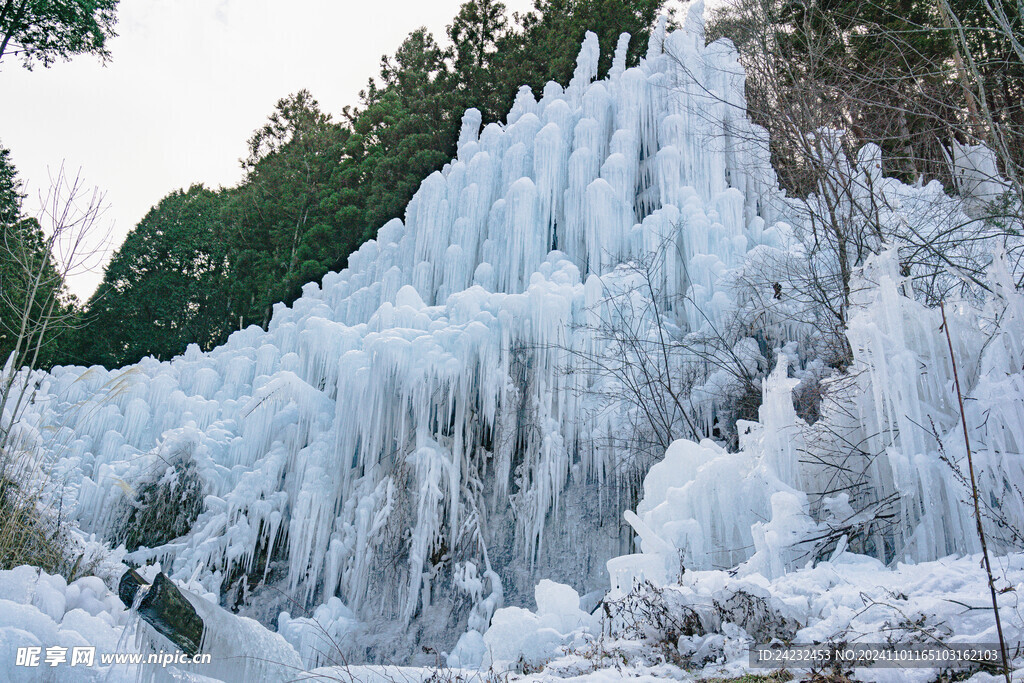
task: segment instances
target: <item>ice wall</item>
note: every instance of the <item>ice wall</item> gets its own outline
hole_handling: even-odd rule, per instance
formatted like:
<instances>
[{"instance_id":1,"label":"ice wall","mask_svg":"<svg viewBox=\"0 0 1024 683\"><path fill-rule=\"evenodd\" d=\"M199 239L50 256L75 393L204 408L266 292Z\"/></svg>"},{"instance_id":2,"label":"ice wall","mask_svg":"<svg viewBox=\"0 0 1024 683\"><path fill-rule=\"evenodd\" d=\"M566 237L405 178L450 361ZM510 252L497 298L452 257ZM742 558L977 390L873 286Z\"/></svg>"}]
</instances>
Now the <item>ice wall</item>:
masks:
<instances>
[{"instance_id":1,"label":"ice wall","mask_svg":"<svg viewBox=\"0 0 1024 683\"><path fill-rule=\"evenodd\" d=\"M899 557L933 557L980 551L973 515L966 448L952 364L955 358L972 452L991 547L999 551L1021 547L1022 536L1013 530L1024 528L1024 399L1024 359L1021 349L1024 300L1011 279L1004 254L997 254L987 273L988 290L981 305L960 301L946 304L946 324L939 309L922 305L909 296L910 282L901 274L895 249L876 255L865 268L863 278L870 286L863 287L848 332L860 374L853 404L856 408L856 424L833 419L850 433L855 428L863 451L873 456L866 474L872 487L867 500L899 499L892 507L900 521L890 537L878 538L878 555L884 550Z\"/></svg>"},{"instance_id":2,"label":"ice wall","mask_svg":"<svg viewBox=\"0 0 1024 683\"><path fill-rule=\"evenodd\" d=\"M712 441L678 440L646 475L641 503L624 517L637 533L642 553L614 558L607 562L613 589L627 591L638 578L666 585L678 579L680 569L732 568L773 578L852 548L886 562L929 559L980 552L967 452L955 381L959 380L988 547L995 554L1019 549L1024 543L1024 456L1024 299L1011 279L1004 254L997 254L988 271L988 290L981 306L960 300L947 306L945 323L941 309L916 302L895 247L871 256L856 277L847 335L854 355L850 370L827 381L820 419L810 426L795 415L791 392L799 382L786 374L789 359L783 351L775 371L766 377L758 422L740 424L740 450L731 454Z\"/></svg>"},{"instance_id":3,"label":"ice wall","mask_svg":"<svg viewBox=\"0 0 1024 683\"><path fill-rule=\"evenodd\" d=\"M613 521L630 502L620 494L623 452L612 447L627 423L628 404L595 406L588 397L607 380L597 363L579 365L578 358L601 359L608 341L593 330L615 291L630 284L619 265L632 259L655 263L647 319L630 321L644 329L667 325L682 335L717 326L741 303L727 275L764 250L786 251L793 231L782 221L788 210L768 160L766 133L746 119L742 70L729 40L705 45L701 2L693 5L681 30L666 32L662 21L639 65L626 69L627 36L622 37L608 78L597 81L597 37L587 34L570 84L548 83L539 99L526 87L520 91L506 123L481 126L480 114L471 108L464 117L457 158L424 180L401 220L392 220L350 257L347 269L306 285L294 306L276 305L268 331L250 326L207 354L194 347L167 363L148 359L126 369L59 368L37 377L38 389L26 421L50 459L63 501L87 531L108 535L134 483L184 459L193 464L205 488L202 512L187 535L131 554L136 562L159 560L174 578L199 580L211 592L226 590L244 573L248 585L273 578L274 561L283 562L284 589L301 603L329 605L336 596L354 612L409 622L439 600L437 586L453 587L453 571L471 562L486 580L468 594L481 625L507 592L499 585L517 572L531 577L553 543L592 521L581 511L595 500L614 508ZM690 402L697 421L710 430L716 409L710 391ZM578 571L581 589L615 548ZM756 357L757 343L747 339L732 354ZM708 549L730 530L700 531ZM707 365L700 357L672 361Z\"/></svg>"}]
</instances>

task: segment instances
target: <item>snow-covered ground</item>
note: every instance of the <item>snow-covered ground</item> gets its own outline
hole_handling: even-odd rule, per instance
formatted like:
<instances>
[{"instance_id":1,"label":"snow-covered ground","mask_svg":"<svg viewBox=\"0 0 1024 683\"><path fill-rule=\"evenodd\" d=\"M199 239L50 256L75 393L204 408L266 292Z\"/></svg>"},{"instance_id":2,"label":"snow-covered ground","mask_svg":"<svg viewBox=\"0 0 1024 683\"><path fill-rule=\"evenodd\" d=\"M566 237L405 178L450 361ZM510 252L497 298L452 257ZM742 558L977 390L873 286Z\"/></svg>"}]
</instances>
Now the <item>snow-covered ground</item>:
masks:
<instances>
[{"instance_id":1,"label":"snow-covered ground","mask_svg":"<svg viewBox=\"0 0 1024 683\"><path fill-rule=\"evenodd\" d=\"M144 668L144 676L283 679L307 669L327 678L494 677L688 677L739 673L750 636L814 641L889 637L992 642L992 625L973 514L950 348L956 357L989 545L995 556L1006 636L1020 642L1024 503L1024 303L1007 251L1021 247L1020 229L989 235L937 182L913 187L883 176L875 146L846 157L837 131L818 131L828 170L846 194L793 200L778 188L764 132L745 116L742 69L728 40L706 45L699 1L676 32L660 23L640 64L626 69L626 35L606 79L597 80L597 37L586 36L571 83L520 92L506 123L483 126L477 110L465 113L457 158L424 181L406 211L351 256L348 268L307 286L292 307L276 306L268 331L250 326L213 351L116 369L66 367L18 376L35 390L13 434L19 450L36 455L44 490L84 534L114 545L137 538L116 556L154 576L158 566L195 598L210 626L205 643L215 661L185 675L177 665ZM109 591L117 573L71 583L24 568L0 574L2 671L14 680L117 680L137 677L138 667L100 662L101 652L167 653L168 644L129 617ZM820 215L846 215L867 242L846 283L835 280L837 254L817 248ZM18 648L81 647L96 646L96 664L17 667ZM923 273L919 251L907 257L907 240L936 239L974 275L950 266ZM849 301L838 332L822 322L823 298ZM935 672L872 672L873 680L928 680ZM740 419L739 402L753 394L761 401L756 420ZM956 154L982 168L986 151L971 147ZM822 396L801 418L796 396ZM411 668L368 667L367 661L418 665ZM947 323L931 299L945 295Z\"/></svg>"},{"instance_id":2,"label":"snow-covered ground","mask_svg":"<svg viewBox=\"0 0 1024 683\"><path fill-rule=\"evenodd\" d=\"M345 665L325 629L317 646L330 666L303 672L297 652L280 638L249 621L227 616L213 628L237 629L258 648L225 638L211 664L102 664L103 653L150 653L157 637L129 613L96 576L70 583L27 566L0 573L0 679L12 681L131 681L152 676L157 680L201 680L196 673L229 681L274 680L408 681L413 680L518 680L651 678L689 680L771 672L749 667L748 646L780 635L799 643L901 643L990 644L997 643L985 576L978 555L887 567L871 558L842 551L832 558L770 580L756 573L740 578L725 571L688 571L667 586L646 583L628 591L615 590L605 599L609 609L592 614L579 608L579 597L572 588L544 580L537 585L535 608L506 607L495 611L490 628L481 638L463 638L451 668ZM1004 634L1009 642L1024 640L1024 553L996 558L995 566ZM858 681L934 681L943 669L858 669L846 669ZM17 648L40 647L39 665L17 666ZM71 664L73 648L94 647L94 665ZM1024 659L1017 653L1015 675L1024 678ZM969 679L978 683L993 679L979 672ZM809 670L790 667L798 677ZM47 665L50 652L59 663ZM687 623L689 612L701 617Z\"/></svg>"}]
</instances>

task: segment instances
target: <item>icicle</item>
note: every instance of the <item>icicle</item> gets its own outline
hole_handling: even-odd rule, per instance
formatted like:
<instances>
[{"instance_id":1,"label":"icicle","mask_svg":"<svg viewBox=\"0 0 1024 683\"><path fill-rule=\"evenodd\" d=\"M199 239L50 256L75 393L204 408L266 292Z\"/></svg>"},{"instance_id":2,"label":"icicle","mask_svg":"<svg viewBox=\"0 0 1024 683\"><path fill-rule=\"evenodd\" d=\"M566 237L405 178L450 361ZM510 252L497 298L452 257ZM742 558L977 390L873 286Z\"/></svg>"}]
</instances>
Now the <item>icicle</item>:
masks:
<instances>
[{"instance_id":1,"label":"icicle","mask_svg":"<svg viewBox=\"0 0 1024 683\"><path fill-rule=\"evenodd\" d=\"M627 32L622 32L618 39L609 75L609 80L614 81L619 78L626 68L626 62L631 35Z\"/></svg>"},{"instance_id":2,"label":"icicle","mask_svg":"<svg viewBox=\"0 0 1024 683\"><path fill-rule=\"evenodd\" d=\"M478 141L480 128L482 121L482 116L479 110L475 108L469 108L463 115L459 139L457 144L458 154L458 158L463 161L468 161L471 156L468 151L472 145Z\"/></svg>"},{"instance_id":3,"label":"icicle","mask_svg":"<svg viewBox=\"0 0 1024 683\"><path fill-rule=\"evenodd\" d=\"M653 60L662 53L667 29L667 15L659 15L655 29L651 33L648 43L646 58L649 60Z\"/></svg>"},{"instance_id":4,"label":"icicle","mask_svg":"<svg viewBox=\"0 0 1024 683\"><path fill-rule=\"evenodd\" d=\"M596 77L598 73L598 65L600 57L600 49L597 35L591 31L587 31L576 61L576 66L566 94L572 104L576 105L581 94Z\"/></svg>"}]
</instances>

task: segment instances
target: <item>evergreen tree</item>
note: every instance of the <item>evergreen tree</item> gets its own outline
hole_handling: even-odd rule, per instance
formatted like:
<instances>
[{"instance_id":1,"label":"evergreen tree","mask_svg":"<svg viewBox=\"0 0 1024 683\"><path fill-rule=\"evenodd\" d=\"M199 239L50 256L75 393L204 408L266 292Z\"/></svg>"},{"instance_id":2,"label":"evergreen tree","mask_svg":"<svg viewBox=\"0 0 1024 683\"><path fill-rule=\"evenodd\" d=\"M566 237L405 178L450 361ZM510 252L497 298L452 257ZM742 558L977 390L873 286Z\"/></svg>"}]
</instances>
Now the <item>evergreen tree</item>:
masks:
<instances>
[{"instance_id":1,"label":"evergreen tree","mask_svg":"<svg viewBox=\"0 0 1024 683\"><path fill-rule=\"evenodd\" d=\"M447 28L447 34L451 44L449 60L452 67L451 77L455 111L475 107L481 111L485 122L497 121L506 113L508 93L502 91L508 88L501 80L499 46L509 38L509 27L505 5L497 0L471 0L462 5L458 14Z\"/></svg>"},{"instance_id":2,"label":"evergreen tree","mask_svg":"<svg viewBox=\"0 0 1024 683\"><path fill-rule=\"evenodd\" d=\"M61 352L57 345L65 325L44 325L39 322L50 319L64 320L71 313L74 301L66 292L63 279L52 258L46 237L35 218L23 217L21 185L7 149L0 147L0 368L5 364L12 351L19 350L18 362L42 366L50 365Z\"/></svg>"},{"instance_id":3,"label":"evergreen tree","mask_svg":"<svg viewBox=\"0 0 1024 683\"><path fill-rule=\"evenodd\" d=\"M228 255L232 271L233 299L239 324L268 324L272 304L280 301L290 302L300 294L302 284L319 278L336 263L338 251L353 244L341 245L332 210L330 182L340 155L340 147L346 135L319 107L308 91L303 90L279 101L266 124L255 132L249 141L249 154L242 164L247 173L244 182L232 197L225 220Z\"/></svg>"},{"instance_id":4,"label":"evergreen tree","mask_svg":"<svg viewBox=\"0 0 1024 683\"><path fill-rule=\"evenodd\" d=\"M0 147L0 224L7 225L14 223L19 219L21 212L21 202L23 198L20 183L17 177L17 172L10 159L10 153L6 148Z\"/></svg>"},{"instance_id":5,"label":"evergreen tree","mask_svg":"<svg viewBox=\"0 0 1024 683\"><path fill-rule=\"evenodd\" d=\"M224 195L194 184L188 191L177 191L162 199L129 234L106 267L103 281L88 303L83 318L86 324L74 337L67 361L83 364L98 364L115 367L134 362L149 354L165 360L183 352L189 343L196 343L206 351L224 341L231 328L228 263L225 245L220 239L220 214Z\"/></svg>"},{"instance_id":6,"label":"evergreen tree","mask_svg":"<svg viewBox=\"0 0 1024 683\"><path fill-rule=\"evenodd\" d=\"M386 221L403 215L405 206L426 176L442 167L454 153L459 121L454 112L454 96L449 87L449 69L443 52L425 27L410 33L393 57L384 57L381 62L380 83L372 81L361 94L364 106L353 122L353 132L345 153L357 164L364 209L364 240Z\"/></svg>"}]
</instances>

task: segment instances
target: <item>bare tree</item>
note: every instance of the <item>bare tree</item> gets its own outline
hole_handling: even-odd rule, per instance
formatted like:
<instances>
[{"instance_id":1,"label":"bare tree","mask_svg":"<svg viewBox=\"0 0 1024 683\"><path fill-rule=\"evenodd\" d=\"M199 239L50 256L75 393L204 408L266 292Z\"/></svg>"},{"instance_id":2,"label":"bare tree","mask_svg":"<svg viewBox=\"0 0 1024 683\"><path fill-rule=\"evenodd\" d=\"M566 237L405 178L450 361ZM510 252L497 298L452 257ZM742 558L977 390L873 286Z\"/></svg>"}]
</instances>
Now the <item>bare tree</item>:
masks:
<instances>
[{"instance_id":1,"label":"bare tree","mask_svg":"<svg viewBox=\"0 0 1024 683\"><path fill-rule=\"evenodd\" d=\"M766 146L782 187L790 193L786 203L809 263L797 264L784 295L812 302L814 324L833 347L829 364L842 369L851 358L844 331L851 298L852 273L878 250L898 245L904 273L918 296L933 306L952 294L977 298L988 289L986 272L995 249L1005 252L1019 283L1024 282L1023 197L1013 171L1024 142L1024 112L1010 74L1024 72L1019 56L1021 20L1011 18L999 0L985 0L990 22L977 18L966 28L945 0L923 16L897 16L891 8L870 0L849 10L773 0L733 0L712 14L710 37L721 35L736 41L745 73L743 100L710 92L704 95L730 102L746 101L746 109L734 113L725 135L734 147ZM937 188L927 196L893 190L885 175L894 175L918 188L935 179L946 186L945 199ZM957 25L963 38L953 56L964 55L962 69L951 69L942 41L945 36L957 48ZM969 49L979 50L979 31L984 31L984 46L1009 45L998 57L970 55ZM988 163L985 150L971 146L981 141L995 151L998 162ZM939 25L943 7L951 19L948 31ZM977 116L965 112L964 101L976 103ZM745 124L747 115L768 134ZM993 96L991 84L999 84L1000 97ZM1005 169L1011 182L1000 179Z\"/></svg>"},{"instance_id":2,"label":"bare tree","mask_svg":"<svg viewBox=\"0 0 1024 683\"><path fill-rule=\"evenodd\" d=\"M570 362L567 372L580 372L595 379L582 390L594 423L603 423L602 414L615 413L614 421L627 426L609 437L616 443L610 445L618 454L617 470L640 483L651 463L662 455L672 442L681 438L700 439L714 437L736 444L735 419L755 419L761 396L761 379L769 363L758 344L749 337L751 330L737 315L721 320L699 306L688 293L665 283L665 260L679 258L674 240L666 240L654 249L623 264L602 279L605 288L601 300L587 311L587 321L576 328L590 344L565 346ZM699 327L691 330L683 315L684 310L696 311Z\"/></svg>"},{"instance_id":3,"label":"bare tree","mask_svg":"<svg viewBox=\"0 0 1024 683\"><path fill-rule=\"evenodd\" d=\"M88 189L81 175L67 176L62 166L53 179L47 194L39 196L41 208L37 220L44 237L41 245L18 239L15 231L5 231L0 256L12 266L6 270L12 274L0 290L7 310L15 312L11 320L3 320L4 327L13 334L13 348L0 373L0 503L5 511L0 526L0 563L5 565L32 557L49 566L56 566L60 559L46 539L54 532L45 528L36 511L36 503L48 479L46 467L37 457L31 429L22 429L27 409L36 399L39 378L35 371L62 332L74 324L76 309L65 284L69 276L95 266L107 242L100 221L104 209L103 196L97 189Z\"/></svg>"},{"instance_id":4,"label":"bare tree","mask_svg":"<svg viewBox=\"0 0 1024 683\"><path fill-rule=\"evenodd\" d=\"M23 287L23 291L15 293L7 287L1 295L18 317L6 326L15 332L13 351L8 359L0 390L0 415L4 416L0 426L0 452L8 445L12 425L20 417L31 383L28 372L19 372L23 368L34 370L47 348L74 320L74 300L65 287L68 277L94 268L104 251L110 232L102 234L100 220L105 209L103 194L96 188L88 189L80 174L70 178L61 165L46 195L41 195L38 221L45 236L41 254L23 241L6 238L0 247L6 257L22 271L17 283Z\"/></svg>"},{"instance_id":5,"label":"bare tree","mask_svg":"<svg viewBox=\"0 0 1024 683\"><path fill-rule=\"evenodd\" d=\"M989 175L988 181L998 183L1008 182L1010 191L1015 197L1013 210L1018 219L1024 218L1024 107L1019 81L1024 69L1024 17L1018 7L1015 18L1002 0L984 0L983 25L970 26L961 12L949 4L948 0L937 0L944 20L952 34L958 77L963 88L971 116L972 127L967 132L968 141L983 143L994 153L999 163L999 168L971 168L976 172Z\"/></svg>"},{"instance_id":6,"label":"bare tree","mask_svg":"<svg viewBox=\"0 0 1024 683\"><path fill-rule=\"evenodd\" d=\"M1024 44L1024 17L1002 0L988 0L973 9L944 0L907 7L902 14L883 3L870 0L848 8L823 7L817 2L789 3L773 0L733 0L714 11L710 25L711 36L725 36L736 42L746 74L746 96L750 118L770 132L770 152L782 186L799 198L815 193L828 202L829 218L834 200L820 188L823 174L830 172L819 147L821 129L844 131L839 146L828 144L852 160L863 145L872 142L882 150L879 160L887 173L921 186L933 178L971 199L972 188L982 182L988 185L984 199L994 199L994 189L1011 189L1016 201L970 207L971 224L958 226L963 234L986 229L985 221L1021 220L1024 195L1021 185L1024 142ZM981 143L993 151L999 164L985 164L984 154L971 149ZM907 235L920 254L928 248L912 234ZM938 249L930 257L940 260Z\"/></svg>"}]
</instances>

